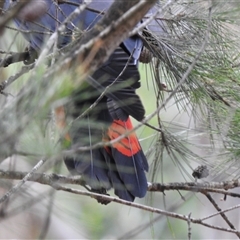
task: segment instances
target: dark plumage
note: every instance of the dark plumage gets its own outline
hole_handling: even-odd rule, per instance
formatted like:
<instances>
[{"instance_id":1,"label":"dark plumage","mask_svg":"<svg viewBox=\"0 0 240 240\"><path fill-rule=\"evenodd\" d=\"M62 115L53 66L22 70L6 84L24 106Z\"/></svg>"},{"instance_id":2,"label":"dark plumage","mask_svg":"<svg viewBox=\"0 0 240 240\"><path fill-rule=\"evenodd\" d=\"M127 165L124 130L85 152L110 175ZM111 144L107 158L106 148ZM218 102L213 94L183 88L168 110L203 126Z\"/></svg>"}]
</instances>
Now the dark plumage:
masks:
<instances>
[{"instance_id":1,"label":"dark plumage","mask_svg":"<svg viewBox=\"0 0 240 240\"><path fill-rule=\"evenodd\" d=\"M142 42L138 36L134 36L125 40L113 53L107 62L89 77L90 81L74 91L72 95L72 105L65 107L66 115L76 118L93 103L94 103L101 93L106 87L114 82L110 90L90 112L83 118L75 121L69 131L71 147L90 146L98 142L114 140L115 139L133 128L131 123L130 116L140 121L144 118L145 111L140 99L135 90L140 87L140 77L137 66L142 47ZM90 150L66 157L65 162L67 167L71 173L81 175L89 187L94 191L104 193L112 187L113 187L117 196L128 201L133 201L135 197L144 197L147 190L147 180L144 172L148 170L148 164L135 133L132 133L118 142L110 146ZM31 48L40 51L43 45L45 38L49 36L43 32L54 32L57 25L56 18L60 24L77 6L66 4L53 4L51 0L44 0L47 6L47 13L39 15L38 19L31 21L26 18L20 18L16 19L16 24L20 29L29 30L35 30L35 32L28 34L24 34L25 38L29 41ZM62 47L70 42L73 26L80 26L84 29L95 24L101 16L96 11L86 10L75 19L72 24L68 24L67 29L67 33L59 39L58 46ZM91 8L97 7L99 3L95 0L91 6ZM125 70L119 78L119 75L129 62ZM71 1L77 3L82 2L78 0ZM39 33L41 30L43 34Z\"/></svg>"}]
</instances>

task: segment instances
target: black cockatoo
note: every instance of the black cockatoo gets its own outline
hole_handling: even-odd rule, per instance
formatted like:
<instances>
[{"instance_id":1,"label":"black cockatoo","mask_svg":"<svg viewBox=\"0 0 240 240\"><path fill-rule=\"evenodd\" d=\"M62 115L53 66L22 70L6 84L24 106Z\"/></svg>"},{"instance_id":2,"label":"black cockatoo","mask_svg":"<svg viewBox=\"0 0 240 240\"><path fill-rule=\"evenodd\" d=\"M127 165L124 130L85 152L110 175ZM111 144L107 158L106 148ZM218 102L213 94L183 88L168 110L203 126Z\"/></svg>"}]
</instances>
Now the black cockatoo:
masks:
<instances>
[{"instance_id":1,"label":"black cockatoo","mask_svg":"<svg viewBox=\"0 0 240 240\"><path fill-rule=\"evenodd\" d=\"M82 118L75 120L70 128L68 136L72 147L76 148L80 146L90 146L98 142L114 140L120 136L133 128L131 121L130 116L141 122L144 117L145 111L139 96L135 93L136 89L140 87L140 77L138 69L138 63L143 44L139 36L135 35L123 41L120 45L103 65L91 75L91 79L93 79L96 84L85 83L73 92L71 97L72 103L70 107L65 106L67 116L71 115L75 119L90 106L94 103L105 88L114 82L110 89L92 110ZM114 188L116 195L120 198L129 201L134 201L135 197L144 197L148 188L145 172L148 171L148 163L135 133L132 133L110 146L101 147L87 151L77 153L65 158L65 164L71 173L81 175L86 184L93 191L105 194L110 188ZM15 21L19 29L28 31L23 31L24 36L30 44L30 49L40 53L45 41L49 36L49 32L54 32L59 25L76 9L77 5L81 4L82 0L73 0L69 2L49 0L32 0L29 5L19 13ZM107 9L112 1L98 1L96 0L69 24L67 25L65 34L61 35L58 40L58 47L61 48L68 44L72 39L72 34L75 29L87 30L92 27L102 16L103 9ZM39 4L39 9L33 8L33 12L28 9L34 6L34 2ZM6 0L4 9L8 9L12 2Z\"/></svg>"}]
</instances>

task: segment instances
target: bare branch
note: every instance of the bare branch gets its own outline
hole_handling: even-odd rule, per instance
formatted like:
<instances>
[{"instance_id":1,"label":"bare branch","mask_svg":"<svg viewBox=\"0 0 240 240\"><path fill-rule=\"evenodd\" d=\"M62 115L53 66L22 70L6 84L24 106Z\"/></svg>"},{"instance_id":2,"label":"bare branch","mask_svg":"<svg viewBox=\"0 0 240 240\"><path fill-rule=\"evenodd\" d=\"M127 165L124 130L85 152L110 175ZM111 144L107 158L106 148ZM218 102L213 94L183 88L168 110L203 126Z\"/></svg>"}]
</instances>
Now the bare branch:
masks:
<instances>
[{"instance_id":1,"label":"bare branch","mask_svg":"<svg viewBox=\"0 0 240 240\"><path fill-rule=\"evenodd\" d=\"M240 194L226 191L228 189L232 189L240 187L240 179L236 179L238 180L234 180L222 182L205 182L201 183L195 182L187 182L179 183L181 182L169 183L149 183L148 190L150 192L160 192L164 193L165 191L178 190L206 193L207 192L213 192L234 197L240 198ZM52 174L39 173L35 173L26 181L32 181L51 186L55 184L74 184L78 185L85 186L85 182L78 176L66 176L52 173ZM5 179L20 180L24 178L28 173L24 172L12 171L6 171L0 170L0 179Z\"/></svg>"},{"instance_id":2,"label":"bare branch","mask_svg":"<svg viewBox=\"0 0 240 240\"><path fill-rule=\"evenodd\" d=\"M216 210L220 212L221 217L223 218L230 228L236 230L234 226L230 221L226 215L222 212L221 211L221 209L220 208L214 200L209 193L205 193L205 195L215 208ZM239 239L240 237L240 233L236 233L236 234L238 237Z\"/></svg>"},{"instance_id":3,"label":"bare branch","mask_svg":"<svg viewBox=\"0 0 240 240\"><path fill-rule=\"evenodd\" d=\"M136 208L150 212L164 215L170 217L183 220L187 222L189 222L189 221L193 223L202 225L210 228L233 233L239 233L240 235L240 232L236 230L225 228L220 227L209 224L203 222L202 219L197 219L186 216L172 212L165 211L160 209L151 207L144 205L136 203L130 202L120 199L108 196L95 193L87 192L79 190L74 189L72 188L55 185L56 190L60 190L76 194L93 197L98 199L101 198L107 201L112 202L120 203L124 205L130 206Z\"/></svg>"},{"instance_id":4,"label":"bare branch","mask_svg":"<svg viewBox=\"0 0 240 240\"><path fill-rule=\"evenodd\" d=\"M47 160L48 159L43 159L41 160L33 167L31 171L26 174L20 181L19 183L18 183L14 186L8 191L0 198L0 203L2 203L8 199L9 197L15 193L28 181L34 174Z\"/></svg>"},{"instance_id":5,"label":"bare branch","mask_svg":"<svg viewBox=\"0 0 240 240\"><path fill-rule=\"evenodd\" d=\"M240 187L240 182L237 178L237 180L234 180L222 182L206 182L200 183L196 182L192 182L178 183L180 182L164 184L165 183L153 183L149 185L148 191L155 192L164 192L170 190L181 190L206 193L204 192L213 192L217 193L234 197L240 197L240 194L226 191L225 189L232 189L238 187Z\"/></svg>"}]
</instances>

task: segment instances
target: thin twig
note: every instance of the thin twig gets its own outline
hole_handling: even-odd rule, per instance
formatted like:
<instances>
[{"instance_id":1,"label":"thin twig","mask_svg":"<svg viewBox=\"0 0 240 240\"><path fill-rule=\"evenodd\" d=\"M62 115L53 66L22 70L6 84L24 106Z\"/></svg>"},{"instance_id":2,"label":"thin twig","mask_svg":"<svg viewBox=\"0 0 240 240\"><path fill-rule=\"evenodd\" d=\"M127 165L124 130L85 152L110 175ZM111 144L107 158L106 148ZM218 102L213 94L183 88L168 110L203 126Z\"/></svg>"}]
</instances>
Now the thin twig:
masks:
<instances>
[{"instance_id":1,"label":"thin twig","mask_svg":"<svg viewBox=\"0 0 240 240\"><path fill-rule=\"evenodd\" d=\"M172 212L166 211L156 208L151 207L144 205L132 202L130 202L120 199L104 195L98 194L96 193L83 191L71 188L58 185L56 185L52 187L54 187L58 190L60 190L68 192L85 196L89 196L98 199L96 198L101 198L107 201L112 202L120 203L120 204L133 207L139 209L154 213L161 214L170 217L182 220L188 222L189 220L192 224L193 223L205 226L212 229L216 229L222 231L234 233L240 233L236 230L221 227L208 224L203 222L203 219L200 219L190 218L181 214L179 214Z\"/></svg>"},{"instance_id":2,"label":"thin twig","mask_svg":"<svg viewBox=\"0 0 240 240\"><path fill-rule=\"evenodd\" d=\"M145 223L140 225L135 228L130 230L130 231L124 233L124 234L117 238L117 240L130 239L132 239L148 228L152 226L153 226L153 224L165 217L162 215L158 215L153 219ZM172 203L172 206L171 206L167 209L172 212L175 211L181 207L186 202L182 201L178 201L180 200L178 199L174 202L176 203ZM194 195L192 193L188 193L183 197L188 200Z\"/></svg>"},{"instance_id":3,"label":"thin twig","mask_svg":"<svg viewBox=\"0 0 240 240\"><path fill-rule=\"evenodd\" d=\"M207 183L190 182L178 183L180 182L170 183L165 183L167 184L161 183L153 183L149 184L148 191L155 192L155 191L160 192L164 192L170 190L181 190L197 192L213 192L234 197L236 197L240 198L240 194L226 191L225 189L234 189L232 188L240 187L240 181L238 180L229 180L231 181L217 182L209 182L211 183L205 182Z\"/></svg>"},{"instance_id":4,"label":"thin twig","mask_svg":"<svg viewBox=\"0 0 240 240\"><path fill-rule=\"evenodd\" d=\"M25 175L23 179L19 182L3 195L0 199L0 203L2 203L8 199L9 197L15 193L28 181L34 174L47 160L48 159L43 159L41 160L34 166L30 172Z\"/></svg>"},{"instance_id":5,"label":"thin twig","mask_svg":"<svg viewBox=\"0 0 240 240\"><path fill-rule=\"evenodd\" d=\"M22 67L21 70L14 75L11 76L0 84L0 91L2 91L7 87L13 83L15 81L21 76L26 73L27 73L32 69L35 67L35 63L25 66Z\"/></svg>"},{"instance_id":6,"label":"thin twig","mask_svg":"<svg viewBox=\"0 0 240 240\"><path fill-rule=\"evenodd\" d=\"M82 118L88 114L100 101L110 90L111 88L119 79L124 73L129 64L131 59L132 59L132 54L135 52L132 52L127 62L122 70L113 82L106 87L105 88L104 90L94 103L78 117L74 120L74 121Z\"/></svg>"},{"instance_id":7,"label":"thin twig","mask_svg":"<svg viewBox=\"0 0 240 240\"><path fill-rule=\"evenodd\" d=\"M78 7L65 19L51 36L48 40L39 57L36 63L36 66L39 66L43 61L56 41L59 34L65 30L67 26L67 23L71 22L71 21L74 17L78 15L86 9L86 8L92 1L93 0L88 0L87 2L85 1Z\"/></svg>"},{"instance_id":8,"label":"thin twig","mask_svg":"<svg viewBox=\"0 0 240 240\"><path fill-rule=\"evenodd\" d=\"M191 213L189 213L188 218L187 225L188 223L188 240L191 240Z\"/></svg>"},{"instance_id":9,"label":"thin twig","mask_svg":"<svg viewBox=\"0 0 240 240\"><path fill-rule=\"evenodd\" d=\"M221 215L221 216L231 229L237 230L236 229L232 223L230 221L226 215L222 212L220 211L223 211L220 208L209 193L205 193L204 195L205 195L215 208L217 211L221 212L220 215ZM239 239L240 237L240 233L237 232L236 234L238 237Z\"/></svg>"}]
</instances>

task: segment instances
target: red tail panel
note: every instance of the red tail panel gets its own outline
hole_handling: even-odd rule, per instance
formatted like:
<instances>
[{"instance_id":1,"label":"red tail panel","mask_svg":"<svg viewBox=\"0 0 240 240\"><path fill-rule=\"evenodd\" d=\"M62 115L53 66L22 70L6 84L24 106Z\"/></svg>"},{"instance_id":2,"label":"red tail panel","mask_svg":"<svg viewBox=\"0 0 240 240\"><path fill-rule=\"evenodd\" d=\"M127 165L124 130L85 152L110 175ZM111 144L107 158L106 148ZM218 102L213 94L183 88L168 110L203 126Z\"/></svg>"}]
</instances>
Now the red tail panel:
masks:
<instances>
[{"instance_id":1,"label":"red tail panel","mask_svg":"<svg viewBox=\"0 0 240 240\"><path fill-rule=\"evenodd\" d=\"M115 148L124 155L129 157L135 154L141 150L137 137L135 133L132 133L122 139L116 143L113 144L114 149ZM108 130L108 134L107 134L110 139L111 140L115 139L129 131L133 129L133 126L131 122L130 118L128 118L127 121L118 120L114 120Z\"/></svg>"}]
</instances>

